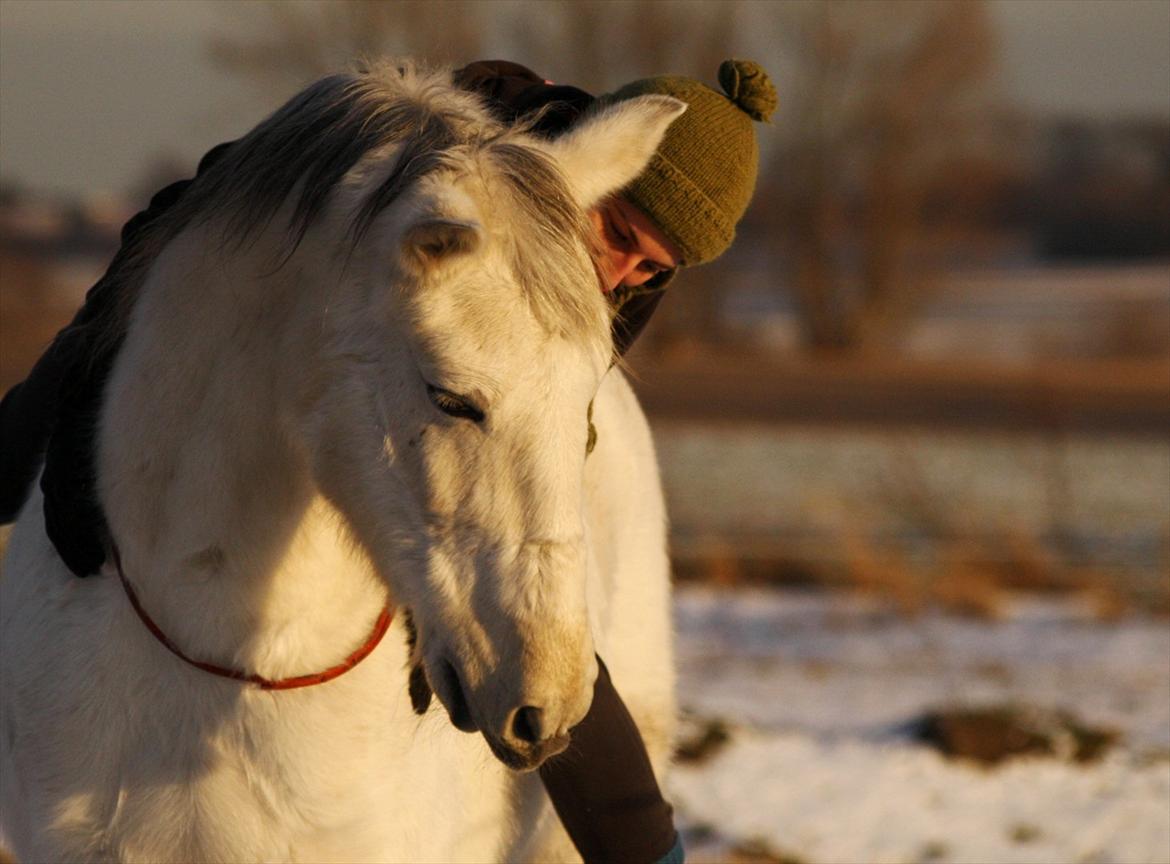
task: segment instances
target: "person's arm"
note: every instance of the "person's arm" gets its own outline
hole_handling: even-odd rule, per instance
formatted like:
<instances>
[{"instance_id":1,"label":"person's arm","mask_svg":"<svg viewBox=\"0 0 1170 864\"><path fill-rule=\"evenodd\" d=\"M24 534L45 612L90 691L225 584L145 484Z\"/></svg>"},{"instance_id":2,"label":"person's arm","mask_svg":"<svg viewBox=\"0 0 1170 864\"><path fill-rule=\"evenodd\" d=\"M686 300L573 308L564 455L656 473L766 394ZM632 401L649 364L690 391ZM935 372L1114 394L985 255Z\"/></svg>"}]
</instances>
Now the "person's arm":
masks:
<instances>
[{"instance_id":1,"label":"person's arm","mask_svg":"<svg viewBox=\"0 0 1170 864\"><path fill-rule=\"evenodd\" d=\"M628 864L674 863L683 861L681 841L675 829L670 805L663 799L639 731L613 685L605 665L598 656L599 673L595 684L593 702L584 720L572 729L569 749L547 760L538 770L555 809L586 864L621 862Z\"/></svg>"}]
</instances>

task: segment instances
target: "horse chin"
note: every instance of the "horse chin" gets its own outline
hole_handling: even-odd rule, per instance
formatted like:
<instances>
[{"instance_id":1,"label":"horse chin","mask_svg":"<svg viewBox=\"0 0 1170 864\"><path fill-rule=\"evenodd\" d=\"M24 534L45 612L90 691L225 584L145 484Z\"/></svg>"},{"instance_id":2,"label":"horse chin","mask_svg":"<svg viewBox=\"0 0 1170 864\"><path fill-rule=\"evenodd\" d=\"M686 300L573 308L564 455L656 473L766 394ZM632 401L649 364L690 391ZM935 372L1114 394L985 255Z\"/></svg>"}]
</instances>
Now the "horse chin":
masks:
<instances>
[{"instance_id":1,"label":"horse chin","mask_svg":"<svg viewBox=\"0 0 1170 864\"><path fill-rule=\"evenodd\" d=\"M508 741L477 722L471 703L458 672L450 661L440 660L432 673L420 659L410 671L409 692L413 710L420 715L425 714L429 707L432 695L436 695L448 714L449 720L455 728L466 733L481 732L491 751L506 767L519 772L530 772L536 770L548 759L564 751L570 744L570 734L566 732L536 741ZM417 648L417 635L411 623L409 627L411 649Z\"/></svg>"},{"instance_id":2,"label":"horse chin","mask_svg":"<svg viewBox=\"0 0 1170 864\"><path fill-rule=\"evenodd\" d=\"M548 759L564 751L569 745L571 737L567 734L553 737L519 749L485 733L484 737L493 753L506 767L522 773L537 770Z\"/></svg>"},{"instance_id":3,"label":"horse chin","mask_svg":"<svg viewBox=\"0 0 1170 864\"><path fill-rule=\"evenodd\" d=\"M493 754L508 768L521 772L528 772L538 769L547 759L564 751L570 743L570 736L566 734L553 737L529 744L517 745L507 743L497 736L482 729L484 738ZM445 680L439 692L440 699L447 711L451 724L464 733L481 731L479 725L475 720L457 673L449 663L443 663L441 674Z\"/></svg>"}]
</instances>

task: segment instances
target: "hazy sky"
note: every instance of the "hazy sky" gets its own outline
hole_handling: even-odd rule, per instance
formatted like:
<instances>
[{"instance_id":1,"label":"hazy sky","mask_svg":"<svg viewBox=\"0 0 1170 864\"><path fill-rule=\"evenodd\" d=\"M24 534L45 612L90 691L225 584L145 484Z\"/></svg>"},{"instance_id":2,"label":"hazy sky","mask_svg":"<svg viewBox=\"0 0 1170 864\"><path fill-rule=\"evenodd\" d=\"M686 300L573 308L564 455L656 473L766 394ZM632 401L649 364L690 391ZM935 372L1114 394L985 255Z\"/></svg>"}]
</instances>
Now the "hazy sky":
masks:
<instances>
[{"instance_id":1,"label":"hazy sky","mask_svg":"<svg viewBox=\"0 0 1170 864\"><path fill-rule=\"evenodd\" d=\"M212 145L240 135L276 105L249 85L216 69L207 60L208 37L239 24L241 2L203 0L0 0L0 178L59 194L120 190L135 182L162 153L193 163ZM990 7L1000 35L1002 90L1020 105L1039 112L1095 115L1146 114L1170 115L1170 0L994 0Z\"/></svg>"}]
</instances>

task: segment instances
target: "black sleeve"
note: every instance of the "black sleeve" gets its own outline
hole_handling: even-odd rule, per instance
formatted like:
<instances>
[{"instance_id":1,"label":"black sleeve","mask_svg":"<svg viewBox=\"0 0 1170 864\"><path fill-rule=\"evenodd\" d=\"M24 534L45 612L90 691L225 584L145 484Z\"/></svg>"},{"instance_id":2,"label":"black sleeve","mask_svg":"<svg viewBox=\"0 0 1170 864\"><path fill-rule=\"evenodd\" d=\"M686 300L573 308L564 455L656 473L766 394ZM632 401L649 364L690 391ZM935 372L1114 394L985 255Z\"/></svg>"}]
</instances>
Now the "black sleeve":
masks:
<instances>
[{"instance_id":1,"label":"black sleeve","mask_svg":"<svg viewBox=\"0 0 1170 864\"><path fill-rule=\"evenodd\" d=\"M615 355L619 357L624 356L634 342L644 329L665 293L666 287L673 279L677 271L671 270L658 274L643 285L628 289L619 287L614 293L612 302L613 314L613 325L612 329Z\"/></svg>"},{"instance_id":2,"label":"black sleeve","mask_svg":"<svg viewBox=\"0 0 1170 864\"><path fill-rule=\"evenodd\" d=\"M571 744L566 751L547 760L538 771L555 809L586 864L649 864L660 860L669 853L677 840L671 808L661 794L640 733L615 688L604 664L598 657L599 669L593 701L585 719L571 731Z\"/></svg>"}]
</instances>

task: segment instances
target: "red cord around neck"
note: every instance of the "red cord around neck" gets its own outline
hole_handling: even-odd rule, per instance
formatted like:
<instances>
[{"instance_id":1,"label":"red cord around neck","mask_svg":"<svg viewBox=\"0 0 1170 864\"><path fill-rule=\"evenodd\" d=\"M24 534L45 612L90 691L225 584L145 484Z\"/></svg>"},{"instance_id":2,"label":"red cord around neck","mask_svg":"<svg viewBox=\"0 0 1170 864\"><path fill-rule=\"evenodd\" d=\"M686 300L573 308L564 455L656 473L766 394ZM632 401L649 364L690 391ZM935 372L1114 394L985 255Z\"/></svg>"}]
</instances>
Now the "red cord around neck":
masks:
<instances>
[{"instance_id":1,"label":"red cord around neck","mask_svg":"<svg viewBox=\"0 0 1170 864\"><path fill-rule=\"evenodd\" d=\"M320 672L274 680L194 659L186 655L156 624L142 606L137 595L124 573L118 550L114 547L112 556L119 578L132 607L151 634L174 655L190 665L210 674L251 684L263 690L284 690L306 687L327 682L340 676L357 665L376 648L388 629L393 617L393 611L389 605L385 606L378 617L368 638L363 644L338 664Z\"/></svg>"}]
</instances>

